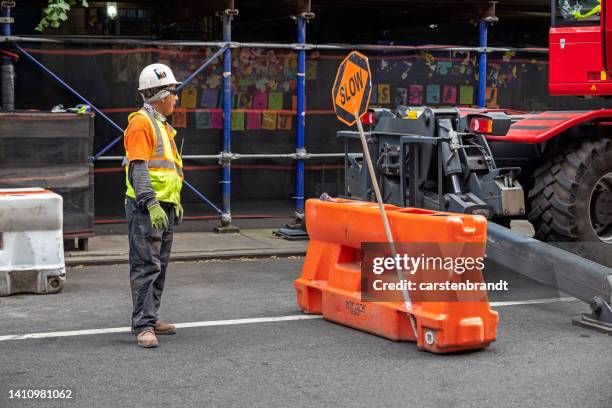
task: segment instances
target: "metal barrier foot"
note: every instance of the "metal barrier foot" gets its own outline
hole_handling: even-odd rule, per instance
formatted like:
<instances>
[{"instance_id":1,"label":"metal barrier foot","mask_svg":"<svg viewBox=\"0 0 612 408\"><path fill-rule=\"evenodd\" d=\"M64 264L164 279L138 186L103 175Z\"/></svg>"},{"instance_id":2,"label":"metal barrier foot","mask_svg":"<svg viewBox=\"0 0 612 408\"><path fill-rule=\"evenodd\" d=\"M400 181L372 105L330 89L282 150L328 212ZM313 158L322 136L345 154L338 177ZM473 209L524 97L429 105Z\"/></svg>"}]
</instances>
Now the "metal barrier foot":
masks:
<instances>
[{"instance_id":1,"label":"metal barrier foot","mask_svg":"<svg viewBox=\"0 0 612 408\"><path fill-rule=\"evenodd\" d=\"M612 308L610 304L601 297L597 296L589 303L593 313L589 314L585 313L578 317L576 317L571 321L574 325L598 331L612 336Z\"/></svg>"},{"instance_id":2,"label":"metal barrier foot","mask_svg":"<svg viewBox=\"0 0 612 408\"><path fill-rule=\"evenodd\" d=\"M214 227L214 232L217 233L221 234L234 233L238 233L240 232L240 228L232 225L222 226L218 226Z\"/></svg>"},{"instance_id":3,"label":"metal barrier foot","mask_svg":"<svg viewBox=\"0 0 612 408\"><path fill-rule=\"evenodd\" d=\"M221 214L220 225L215 227L213 232L222 234L231 233L240 233L240 227L232 226L231 223L232 219L231 214L232 213L226 212Z\"/></svg>"}]
</instances>

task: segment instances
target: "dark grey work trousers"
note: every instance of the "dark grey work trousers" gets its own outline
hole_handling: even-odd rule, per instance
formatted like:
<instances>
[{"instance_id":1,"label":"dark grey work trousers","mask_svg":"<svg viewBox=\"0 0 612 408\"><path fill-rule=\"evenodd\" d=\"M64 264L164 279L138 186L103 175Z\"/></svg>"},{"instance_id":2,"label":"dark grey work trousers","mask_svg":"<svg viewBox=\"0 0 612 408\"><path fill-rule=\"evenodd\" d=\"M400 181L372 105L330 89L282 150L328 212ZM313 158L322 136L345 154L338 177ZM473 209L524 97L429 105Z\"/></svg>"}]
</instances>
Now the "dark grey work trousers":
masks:
<instances>
[{"instance_id":1,"label":"dark grey work trousers","mask_svg":"<svg viewBox=\"0 0 612 408\"><path fill-rule=\"evenodd\" d=\"M130 280L133 305L132 322L132 333L137 334L148 328L152 328L158 318L158 312L164 287L166 272L170 257L175 221L175 210L173 205L165 203L160 203L168 217L168 227L163 230L153 229L147 208L139 208L135 200L126 197L125 207L128 224L129 248Z\"/></svg>"}]
</instances>

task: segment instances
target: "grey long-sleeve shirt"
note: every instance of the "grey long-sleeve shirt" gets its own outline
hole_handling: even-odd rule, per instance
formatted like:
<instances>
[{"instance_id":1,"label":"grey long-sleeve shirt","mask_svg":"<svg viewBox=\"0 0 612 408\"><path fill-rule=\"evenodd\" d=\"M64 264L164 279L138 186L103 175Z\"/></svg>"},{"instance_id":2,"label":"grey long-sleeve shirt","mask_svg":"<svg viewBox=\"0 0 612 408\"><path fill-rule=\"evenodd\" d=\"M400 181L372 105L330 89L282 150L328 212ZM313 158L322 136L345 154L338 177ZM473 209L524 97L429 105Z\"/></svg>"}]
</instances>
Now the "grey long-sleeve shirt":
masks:
<instances>
[{"instance_id":1,"label":"grey long-sleeve shirt","mask_svg":"<svg viewBox=\"0 0 612 408\"><path fill-rule=\"evenodd\" d=\"M147 162L142 160L134 160L129 163L128 175L128 179L134 190L137 203L140 208L146 207L147 208L158 203L155 192L152 187L148 169Z\"/></svg>"}]
</instances>

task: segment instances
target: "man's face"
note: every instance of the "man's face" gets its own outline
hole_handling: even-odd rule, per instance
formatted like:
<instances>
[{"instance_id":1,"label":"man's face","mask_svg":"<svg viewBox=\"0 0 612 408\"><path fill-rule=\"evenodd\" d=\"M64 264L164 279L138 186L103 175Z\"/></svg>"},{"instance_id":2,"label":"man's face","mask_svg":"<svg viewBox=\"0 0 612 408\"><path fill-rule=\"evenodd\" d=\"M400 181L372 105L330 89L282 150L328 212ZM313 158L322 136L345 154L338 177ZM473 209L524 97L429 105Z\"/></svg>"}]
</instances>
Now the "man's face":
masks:
<instances>
[{"instance_id":1,"label":"man's face","mask_svg":"<svg viewBox=\"0 0 612 408\"><path fill-rule=\"evenodd\" d=\"M174 88L168 89L171 93L160 101L158 111L165 116L169 116L172 115L175 106L178 100L178 96Z\"/></svg>"}]
</instances>

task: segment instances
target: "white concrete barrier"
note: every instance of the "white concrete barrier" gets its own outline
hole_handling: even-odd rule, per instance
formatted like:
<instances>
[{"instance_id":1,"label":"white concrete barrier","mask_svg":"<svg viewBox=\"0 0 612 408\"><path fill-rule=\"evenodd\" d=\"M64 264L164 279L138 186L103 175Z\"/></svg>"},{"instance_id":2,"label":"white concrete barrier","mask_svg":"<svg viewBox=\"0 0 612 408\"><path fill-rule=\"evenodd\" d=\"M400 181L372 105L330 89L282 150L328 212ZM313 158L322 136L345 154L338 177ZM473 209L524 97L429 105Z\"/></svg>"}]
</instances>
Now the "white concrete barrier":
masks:
<instances>
[{"instance_id":1,"label":"white concrete barrier","mask_svg":"<svg viewBox=\"0 0 612 408\"><path fill-rule=\"evenodd\" d=\"M62 197L50 191L38 188L24 188L20 189L0 189L0 296L6 296L18 293L29 293L46 294L59 292L63 287L66 275L65 270L62 227L63 219Z\"/></svg>"}]
</instances>

